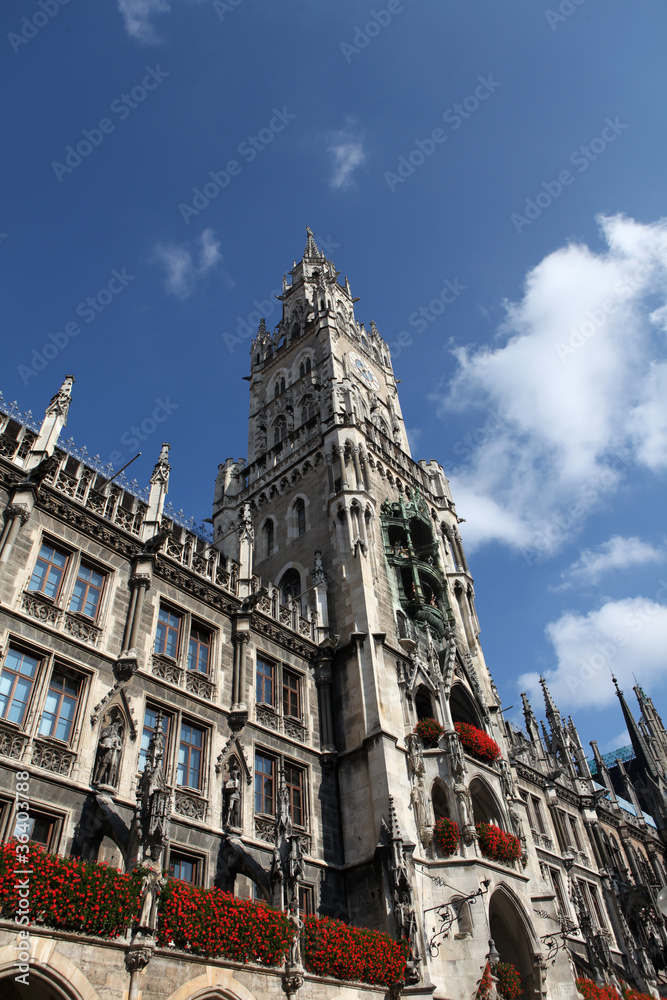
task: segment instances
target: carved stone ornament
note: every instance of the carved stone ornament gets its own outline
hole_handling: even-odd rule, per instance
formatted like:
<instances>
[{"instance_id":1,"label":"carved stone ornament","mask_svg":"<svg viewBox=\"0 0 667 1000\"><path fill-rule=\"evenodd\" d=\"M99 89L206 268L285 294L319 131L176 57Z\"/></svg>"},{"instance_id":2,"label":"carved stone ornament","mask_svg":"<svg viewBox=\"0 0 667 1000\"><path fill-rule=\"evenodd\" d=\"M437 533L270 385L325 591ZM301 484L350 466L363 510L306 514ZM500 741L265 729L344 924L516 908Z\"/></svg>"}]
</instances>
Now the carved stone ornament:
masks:
<instances>
[{"instance_id":1,"label":"carved stone ornament","mask_svg":"<svg viewBox=\"0 0 667 1000\"><path fill-rule=\"evenodd\" d=\"M288 999L289 1000L294 997L303 984L304 982L304 976L291 972L286 972L282 978L282 988Z\"/></svg>"},{"instance_id":2,"label":"carved stone ornament","mask_svg":"<svg viewBox=\"0 0 667 1000\"><path fill-rule=\"evenodd\" d=\"M144 969L149 963L152 957L153 949L147 946L142 946L138 947L133 947L126 953L125 960L125 964L128 972L132 973Z\"/></svg>"},{"instance_id":3,"label":"carved stone ornament","mask_svg":"<svg viewBox=\"0 0 667 1000\"><path fill-rule=\"evenodd\" d=\"M18 516L21 521L21 525L24 525L30 519L31 512L27 506L22 504L11 503L6 506L4 513L7 519L11 519Z\"/></svg>"}]
</instances>

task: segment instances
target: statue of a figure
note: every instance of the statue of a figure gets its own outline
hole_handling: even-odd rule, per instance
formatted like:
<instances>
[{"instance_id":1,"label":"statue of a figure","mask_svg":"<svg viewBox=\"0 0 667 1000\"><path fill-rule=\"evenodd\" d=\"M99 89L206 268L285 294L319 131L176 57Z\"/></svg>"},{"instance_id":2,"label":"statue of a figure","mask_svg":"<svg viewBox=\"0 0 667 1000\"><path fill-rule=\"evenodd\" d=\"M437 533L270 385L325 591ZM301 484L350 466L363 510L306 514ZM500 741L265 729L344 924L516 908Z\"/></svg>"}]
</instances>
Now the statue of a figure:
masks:
<instances>
[{"instance_id":1,"label":"statue of a figure","mask_svg":"<svg viewBox=\"0 0 667 1000\"><path fill-rule=\"evenodd\" d=\"M31 485L39 488L42 484L45 478L53 472L58 467L58 459L55 455L51 455L44 458L32 469L28 472L24 479L20 482L19 486L26 486Z\"/></svg>"},{"instance_id":2,"label":"statue of a figure","mask_svg":"<svg viewBox=\"0 0 667 1000\"><path fill-rule=\"evenodd\" d=\"M113 787L117 785L120 758L123 744L122 737L122 725L119 719L115 719L101 731L98 747L93 779L94 784L104 785Z\"/></svg>"},{"instance_id":3,"label":"statue of a figure","mask_svg":"<svg viewBox=\"0 0 667 1000\"><path fill-rule=\"evenodd\" d=\"M139 931L152 935L155 931L157 919L157 904L160 892L165 883L160 864L158 859L162 849L155 844L149 850L148 856L143 860L142 864L147 871L142 881L141 900L141 907L138 922Z\"/></svg>"},{"instance_id":4,"label":"statue of a figure","mask_svg":"<svg viewBox=\"0 0 667 1000\"><path fill-rule=\"evenodd\" d=\"M291 828L291 821L289 793L283 772L281 776L278 792L278 822L287 828Z\"/></svg>"},{"instance_id":5,"label":"statue of a figure","mask_svg":"<svg viewBox=\"0 0 667 1000\"><path fill-rule=\"evenodd\" d=\"M523 829L520 817L518 812L513 805L510 805L509 810L510 817L514 834L519 839L523 839Z\"/></svg>"},{"instance_id":6,"label":"statue of a figure","mask_svg":"<svg viewBox=\"0 0 667 1000\"><path fill-rule=\"evenodd\" d=\"M294 935L290 943L288 965L289 968L301 968L302 963L301 956L301 935L303 927L303 922L300 918L298 906L289 910L287 916L294 930Z\"/></svg>"},{"instance_id":7,"label":"statue of a figure","mask_svg":"<svg viewBox=\"0 0 667 1000\"><path fill-rule=\"evenodd\" d=\"M405 893L401 893L397 890L394 891L394 915L399 938L404 937L407 925L410 908L409 899Z\"/></svg>"},{"instance_id":8,"label":"statue of a figure","mask_svg":"<svg viewBox=\"0 0 667 1000\"><path fill-rule=\"evenodd\" d=\"M471 806L470 792L465 785L461 783L454 784L454 791L456 798L461 825L462 829L471 825L473 821Z\"/></svg>"},{"instance_id":9,"label":"statue of a figure","mask_svg":"<svg viewBox=\"0 0 667 1000\"><path fill-rule=\"evenodd\" d=\"M516 791L509 764L502 756L497 762L498 769L500 773L500 781L502 790L505 797L508 800L516 797Z\"/></svg>"},{"instance_id":10,"label":"statue of a figure","mask_svg":"<svg viewBox=\"0 0 667 1000\"><path fill-rule=\"evenodd\" d=\"M225 808L223 825L227 828L233 827L237 828L241 826L241 780L239 766L235 762L230 765L229 772L229 778L224 785L224 802Z\"/></svg>"}]
</instances>

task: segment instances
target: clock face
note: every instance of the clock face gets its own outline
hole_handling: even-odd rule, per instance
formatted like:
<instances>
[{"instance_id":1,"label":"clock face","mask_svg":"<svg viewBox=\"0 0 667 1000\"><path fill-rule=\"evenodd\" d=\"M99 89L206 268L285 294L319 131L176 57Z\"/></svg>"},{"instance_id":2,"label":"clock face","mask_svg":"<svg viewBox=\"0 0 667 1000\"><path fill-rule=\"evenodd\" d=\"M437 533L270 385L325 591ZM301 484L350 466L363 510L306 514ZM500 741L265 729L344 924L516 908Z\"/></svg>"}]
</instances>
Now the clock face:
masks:
<instances>
[{"instance_id":1,"label":"clock face","mask_svg":"<svg viewBox=\"0 0 667 1000\"><path fill-rule=\"evenodd\" d=\"M357 353L351 350L348 355L349 361L352 369L362 380L368 387L376 391L380 388L379 382L368 362Z\"/></svg>"}]
</instances>

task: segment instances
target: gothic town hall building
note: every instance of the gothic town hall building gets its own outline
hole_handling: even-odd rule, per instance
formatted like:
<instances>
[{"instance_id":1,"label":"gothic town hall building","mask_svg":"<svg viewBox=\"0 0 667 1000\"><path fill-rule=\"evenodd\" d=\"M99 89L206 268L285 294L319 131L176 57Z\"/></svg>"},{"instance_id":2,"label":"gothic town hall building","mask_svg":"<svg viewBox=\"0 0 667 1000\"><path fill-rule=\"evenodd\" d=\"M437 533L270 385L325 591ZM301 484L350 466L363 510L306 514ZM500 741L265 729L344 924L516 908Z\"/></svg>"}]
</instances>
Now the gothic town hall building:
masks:
<instances>
[{"instance_id":1,"label":"gothic town hall building","mask_svg":"<svg viewBox=\"0 0 667 1000\"><path fill-rule=\"evenodd\" d=\"M143 864L142 915L120 935L93 937L76 924L49 926L39 911L29 914L29 978L17 983L17 923L0 896L0 989L7 1000L279 1000L470 999L490 962L494 996L497 961L515 965L524 1000L577 997L577 976L654 995L666 994L667 931L658 896L667 879L667 734L649 697L637 686L638 718L617 691L633 745L608 757L584 750L572 719L562 717L545 684L542 723L524 696L524 728L508 724L482 652L472 578L459 532L456 506L440 464L412 459L389 351L375 325L356 320L352 292L308 232L305 252L283 283L282 318L273 332L262 322L250 350L248 455L219 465L209 531L185 521L168 506L169 446L164 444L145 492L76 451L61 434L76 395L68 375L38 424L0 398L0 840L9 845L17 835L51 855L105 863L124 874ZM311 914L382 932L405 944L406 970L398 983L351 982L310 969L296 942L280 965L228 960L155 938L162 896L156 890L169 879L221 890L268 910L286 912L298 930Z\"/></svg>"}]
</instances>

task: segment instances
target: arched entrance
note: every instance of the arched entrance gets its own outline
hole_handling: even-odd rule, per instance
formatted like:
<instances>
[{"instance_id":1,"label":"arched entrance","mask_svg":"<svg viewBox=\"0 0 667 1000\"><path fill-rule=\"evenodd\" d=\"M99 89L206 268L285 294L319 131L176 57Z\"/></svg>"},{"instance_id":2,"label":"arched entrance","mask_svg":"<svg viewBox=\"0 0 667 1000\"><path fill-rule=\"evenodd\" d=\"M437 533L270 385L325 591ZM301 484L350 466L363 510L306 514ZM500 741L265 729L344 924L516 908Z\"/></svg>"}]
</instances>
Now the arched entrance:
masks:
<instances>
[{"instance_id":1,"label":"arched entrance","mask_svg":"<svg viewBox=\"0 0 667 1000\"><path fill-rule=\"evenodd\" d=\"M541 995L539 973L535 968L534 956L539 950L538 944L531 926L521 906L509 889L501 885L492 895L489 906L489 923L491 934L502 962L513 963L521 977L523 989L522 1000L530 1000Z\"/></svg>"}]
</instances>

